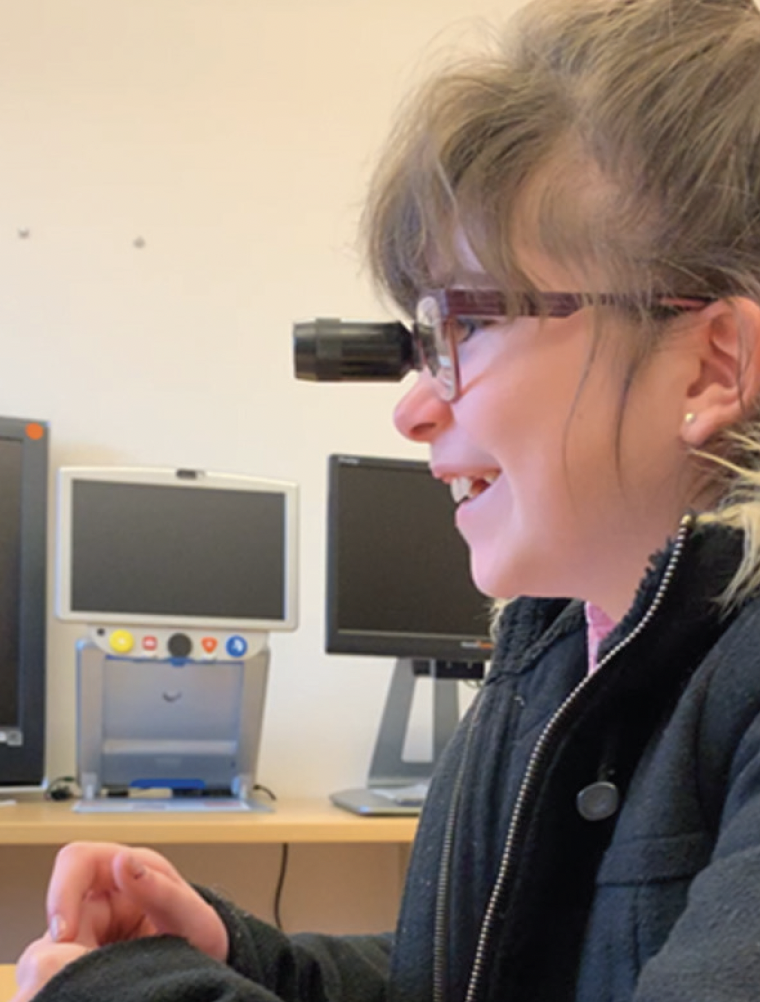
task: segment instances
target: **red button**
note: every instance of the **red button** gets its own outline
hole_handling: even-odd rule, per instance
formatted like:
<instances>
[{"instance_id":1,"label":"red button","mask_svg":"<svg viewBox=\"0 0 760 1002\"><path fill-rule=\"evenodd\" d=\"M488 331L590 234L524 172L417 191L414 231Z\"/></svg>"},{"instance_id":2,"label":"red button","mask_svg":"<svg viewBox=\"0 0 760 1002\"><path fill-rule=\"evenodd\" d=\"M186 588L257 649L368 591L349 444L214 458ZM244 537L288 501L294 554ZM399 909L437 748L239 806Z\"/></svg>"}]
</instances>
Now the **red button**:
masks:
<instances>
[{"instance_id":1,"label":"red button","mask_svg":"<svg viewBox=\"0 0 760 1002\"><path fill-rule=\"evenodd\" d=\"M145 636L142 640L142 646L144 650L151 651L156 651L158 643L156 636Z\"/></svg>"},{"instance_id":2,"label":"red button","mask_svg":"<svg viewBox=\"0 0 760 1002\"><path fill-rule=\"evenodd\" d=\"M202 637L201 644L203 648L206 653L210 654L214 652L217 646L217 639L210 636Z\"/></svg>"}]
</instances>

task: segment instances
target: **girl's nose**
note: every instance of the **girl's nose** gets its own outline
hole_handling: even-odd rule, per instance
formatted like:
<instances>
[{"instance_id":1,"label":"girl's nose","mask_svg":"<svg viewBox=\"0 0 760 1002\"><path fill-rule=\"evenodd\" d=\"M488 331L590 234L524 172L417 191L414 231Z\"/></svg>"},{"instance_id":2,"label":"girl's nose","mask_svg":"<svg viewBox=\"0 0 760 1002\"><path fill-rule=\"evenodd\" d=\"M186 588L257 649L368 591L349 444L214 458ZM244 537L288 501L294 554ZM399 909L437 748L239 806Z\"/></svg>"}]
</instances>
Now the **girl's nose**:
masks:
<instances>
[{"instance_id":1,"label":"girl's nose","mask_svg":"<svg viewBox=\"0 0 760 1002\"><path fill-rule=\"evenodd\" d=\"M435 388L432 376L425 371L417 376L415 382L395 407L393 415L394 424L399 432L412 441L423 442L430 442L450 420L450 405L441 399Z\"/></svg>"}]
</instances>

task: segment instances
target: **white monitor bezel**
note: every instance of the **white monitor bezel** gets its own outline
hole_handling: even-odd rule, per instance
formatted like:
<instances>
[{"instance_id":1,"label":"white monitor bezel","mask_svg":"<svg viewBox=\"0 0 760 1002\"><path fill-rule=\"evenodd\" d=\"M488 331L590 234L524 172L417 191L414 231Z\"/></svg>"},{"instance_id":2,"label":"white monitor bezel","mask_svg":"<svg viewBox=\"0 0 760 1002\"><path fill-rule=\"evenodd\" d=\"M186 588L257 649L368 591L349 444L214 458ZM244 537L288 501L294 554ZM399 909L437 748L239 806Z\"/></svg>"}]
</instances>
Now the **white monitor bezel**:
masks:
<instances>
[{"instance_id":1,"label":"white monitor bezel","mask_svg":"<svg viewBox=\"0 0 760 1002\"><path fill-rule=\"evenodd\" d=\"M62 621L92 624L113 624L216 629L249 632L290 631L298 626L298 490L296 483L241 475L201 471L143 467L60 467L57 476L56 547L55 554L55 615ZM122 614L75 610L71 608L71 521L74 484L81 481L144 485L199 490L227 490L278 493L285 498L285 616L281 619L255 620L251 619L143 614Z\"/></svg>"}]
</instances>

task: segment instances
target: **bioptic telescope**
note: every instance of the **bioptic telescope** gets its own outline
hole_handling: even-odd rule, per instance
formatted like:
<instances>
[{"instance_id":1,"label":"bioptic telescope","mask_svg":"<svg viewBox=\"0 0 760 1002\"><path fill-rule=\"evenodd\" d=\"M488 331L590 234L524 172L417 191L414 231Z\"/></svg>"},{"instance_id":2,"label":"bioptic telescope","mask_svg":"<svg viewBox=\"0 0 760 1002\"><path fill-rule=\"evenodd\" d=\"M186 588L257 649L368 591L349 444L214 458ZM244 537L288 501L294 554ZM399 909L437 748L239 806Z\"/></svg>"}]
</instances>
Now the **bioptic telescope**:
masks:
<instances>
[{"instance_id":1,"label":"bioptic telescope","mask_svg":"<svg viewBox=\"0 0 760 1002\"><path fill-rule=\"evenodd\" d=\"M411 332L401 322L364 322L348 321L332 318L321 318L312 321L297 323L293 326L295 375L299 379L314 381L398 381L418 366Z\"/></svg>"}]
</instances>

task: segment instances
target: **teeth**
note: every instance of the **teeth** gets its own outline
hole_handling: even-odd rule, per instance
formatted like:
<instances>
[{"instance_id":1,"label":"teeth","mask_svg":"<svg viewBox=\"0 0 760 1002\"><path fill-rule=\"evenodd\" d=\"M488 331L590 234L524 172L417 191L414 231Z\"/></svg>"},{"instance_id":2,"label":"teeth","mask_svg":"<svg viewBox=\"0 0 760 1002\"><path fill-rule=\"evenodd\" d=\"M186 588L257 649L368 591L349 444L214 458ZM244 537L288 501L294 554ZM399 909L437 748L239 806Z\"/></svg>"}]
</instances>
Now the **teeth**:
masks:
<instances>
[{"instance_id":1,"label":"teeth","mask_svg":"<svg viewBox=\"0 0 760 1002\"><path fill-rule=\"evenodd\" d=\"M472 485L472 479L468 477L455 477L450 484L450 489L454 502L458 504L469 496Z\"/></svg>"},{"instance_id":2,"label":"teeth","mask_svg":"<svg viewBox=\"0 0 760 1002\"><path fill-rule=\"evenodd\" d=\"M457 504L482 492L481 489L483 482L489 486L497 479L499 473L489 473L478 477L461 476L453 478L450 484L450 489L453 500ZM480 488L475 486L480 484Z\"/></svg>"}]
</instances>

